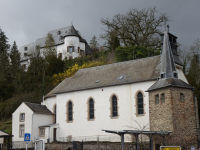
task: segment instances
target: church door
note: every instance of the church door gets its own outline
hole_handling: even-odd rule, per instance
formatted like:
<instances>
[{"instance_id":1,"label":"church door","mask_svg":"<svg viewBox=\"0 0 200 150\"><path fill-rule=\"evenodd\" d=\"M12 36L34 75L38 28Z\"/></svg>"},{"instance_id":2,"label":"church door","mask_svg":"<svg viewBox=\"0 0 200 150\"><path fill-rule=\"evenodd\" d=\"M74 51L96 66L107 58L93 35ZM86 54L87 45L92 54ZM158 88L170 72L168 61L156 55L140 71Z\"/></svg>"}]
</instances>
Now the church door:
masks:
<instances>
[{"instance_id":1,"label":"church door","mask_svg":"<svg viewBox=\"0 0 200 150\"><path fill-rule=\"evenodd\" d=\"M53 140L56 141L56 128L54 128L53 136Z\"/></svg>"}]
</instances>

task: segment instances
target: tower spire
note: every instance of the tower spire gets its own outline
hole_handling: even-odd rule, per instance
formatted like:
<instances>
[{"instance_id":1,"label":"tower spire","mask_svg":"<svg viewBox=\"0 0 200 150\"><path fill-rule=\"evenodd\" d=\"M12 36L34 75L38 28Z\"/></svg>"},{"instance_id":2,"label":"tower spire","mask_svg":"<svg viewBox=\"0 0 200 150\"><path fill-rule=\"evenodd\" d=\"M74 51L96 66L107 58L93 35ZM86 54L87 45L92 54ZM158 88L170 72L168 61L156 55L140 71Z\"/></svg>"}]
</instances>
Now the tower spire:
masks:
<instances>
[{"instance_id":1,"label":"tower spire","mask_svg":"<svg viewBox=\"0 0 200 150\"><path fill-rule=\"evenodd\" d=\"M172 53L171 47L170 45L168 33L165 30L164 34L163 45L163 49L161 57L161 65L160 74L160 78L178 78L178 74L177 74L175 65Z\"/></svg>"}]
</instances>

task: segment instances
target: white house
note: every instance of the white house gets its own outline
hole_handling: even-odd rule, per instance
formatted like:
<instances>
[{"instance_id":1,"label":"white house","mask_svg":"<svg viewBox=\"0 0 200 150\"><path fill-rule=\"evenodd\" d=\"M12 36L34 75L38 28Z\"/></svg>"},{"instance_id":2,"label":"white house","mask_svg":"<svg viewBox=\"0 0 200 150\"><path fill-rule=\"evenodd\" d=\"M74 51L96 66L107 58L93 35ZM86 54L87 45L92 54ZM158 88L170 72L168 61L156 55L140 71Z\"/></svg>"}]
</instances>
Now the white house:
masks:
<instances>
[{"instance_id":1,"label":"white house","mask_svg":"<svg viewBox=\"0 0 200 150\"><path fill-rule=\"evenodd\" d=\"M146 126L146 130L150 130L150 107L148 89L154 90L156 82L156 88L163 88L172 86L179 88L192 89L182 71L182 66L177 63L178 54L175 60L172 55L172 51L168 41L164 40L163 54L157 56L117 63L84 69L80 69L73 77L67 78L63 81L55 88L45 96L45 100L41 102L41 105L27 103L23 102L13 114L13 142L22 141L23 139L23 133L28 132L32 134L31 140L39 138L49 139L50 142L54 140L62 141L66 137L71 136L75 138L76 140L82 137L103 136L107 137L108 133L103 132L102 129L113 130L137 129L140 130L140 126ZM162 80L165 85L163 87L157 83L160 78L165 78L169 74L173 74L171 84ZM42 113L37 113L38 108L43 108L48 114ZM120 139L118 135L117 135L109 141L119 141ZM165 32L164 38L169 40L167 32ZM125 139L125 141L130 141L130 139ZM177 80L176 84L172 83ZM36 108L34 111L32 107ZM23 119L20 121L21 116Z\"/></svg>"},{"instance_id":2,"label":"white house","mask_svg":"<svg viewBox=\"0 0 200 150\"><path fill-rule=\"evenodd\" d=\"M86 40L82 38L82 37L79 31L75 29L73 25L55 30L48 32L48 33L52 34L52 35L55 41L55 46L57 53L57 57L58 57L62 59L66 58L68 59L72 59L85 55L90 55L92 54L92 50L89 46ZM40 46L41 57L42 55L43 57L43 50L45 46L46 37L45 37L37 39L34 43L32 43L22 46L19 50L19 51L21 54L21 64L26 71L27 69L30 64L30 57L35 51L36 46Z\"/></svg>"}]
</instances>

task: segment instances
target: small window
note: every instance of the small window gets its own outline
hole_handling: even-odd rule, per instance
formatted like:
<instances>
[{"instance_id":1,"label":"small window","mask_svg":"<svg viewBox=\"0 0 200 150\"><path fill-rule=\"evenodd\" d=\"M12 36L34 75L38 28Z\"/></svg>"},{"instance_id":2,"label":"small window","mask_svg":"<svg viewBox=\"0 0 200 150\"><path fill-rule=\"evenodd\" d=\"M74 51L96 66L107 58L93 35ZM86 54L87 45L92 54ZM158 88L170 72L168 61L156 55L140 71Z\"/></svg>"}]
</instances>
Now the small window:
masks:
<instances>
[{"instance_id":1,"label":"small window","mask_svg":"<svg viewBox=\"0 0 200 150\"><path fill-rule=\"evenodd\" d=\"M144 110L143 101L143 95L140 91L137 96L137 106L138 110L137 114L139 115L144 114Z\"/></svg>"},{"instance_id":2,"label":"small window","mask_svg":"<svg viewBox=\"0 0 200 150\"><path fill-rule=\"evenodd\" d=\"M163 94L165 93L161 94L161 103L165 103L165 94Z\"/></svg>"},{"instance_id":3,"label":"small window","mask_svg":"<svg viewBox=\"0 0 200 150\"><path fill-rule=\"evenodd\" d=\"M27 53L24 53L24 57L27 57Z\"/></svg>"},{"instance_id":4,"label":"small window","mask_svg":"<svg viewBox=\"0 0 200 150\"><path fill-rule=\"evenodd\" d=\"M19 137L24 137L24 125L20 125L19 128Z\"/></svg>"},{"instance_id":5,"label":"small window","mask_svg":"<svg viewBox=\"0 0 200 150\"><path fill-rule=\"evenodd\" d=\"M74 52L74 46L68 46L67 48L67 52L71 52L69 53Z\"/></svg>"},{"instance_id":6,"label":"small window","mask_svg":"<svg viewBox=\"0 0 200 150\"><path fill-rule=\"evenodd\" d=\"M73 108L71 100L68 104L68 121L73 121Z\"/></svg>"},{"instance_id":7,"label":"small window","mask_svg":"<svg viewBox=\"0 0 200 150\"><path fill-rule=\"evenodd\" d=\"M80 53L80 47L78 47L78 53Z\"/></svg>"},{"instance_id":8,"label":"small window","mask_svg":"<svg viewBox=\"0 0 200 150\"><path fill-rule=\"evenodd\" d=\"M59 53L58 56L58 58L62 59L62 53Z\"/></svg>"},{"instance_id":9,"label":"small window","mask_svg":"<svg viewBox=\"0 0 200 150\"><path fill-rule=\"evenodd\" d=\"M24 122L25 120L25 113L21 113L20 116L20 122Z\"/></svg>"},{"instance_id":10,"label":"small window","mask_svg":"<svg viewBox=\"0 0 200 150\"><path fill-rule=\"evenodd\" d=\"M94 100L92 99L90 99L89 104L89 119L94 119Z\"/></svg>"},{"instance_id":11,"label":"small window","mask_svg":"<svg viewBox=\"0 0 200 150\"><path fill-rule=\"evenodd\" d=\"M117 101L117 97L114 95L112 98L112 117L117 117L118 115L118 108Z\"/></svg>"},{"instance_id":12,"label":"small window","mask_svg":"<svg viewBox=\"0 0 200 150\"><path fill-rule=\"evenodd\" d=\"M180 100L181 102L185 102L185 98L183 93L180 93Z\"/></svg>"},{"instance_id":13,"label":"small window","mask_svg":"<svg viewBox=\"0 0 200 150\"><path fill-rule=\"evenodd\" d=\"M26 51L28 48L29 47L24 47L24 51Z\"/></svg>"},{"instance_id":14,"label":"small window","mask_svg":"<svg viewBox=\"0 0 200 150\"><path fill-rule=\"evenodd\" d=\"M23 64L22 67L23 70L26 70L26 64Z\"/></svg>"},{"instance_id":15,"label":"small window","mask_svg":"<svg viewBox=\"0 0 200 150\"><path fill-rule=\"evenodd\" d=\"M155 95L155 104L159 104L159 95L157 95L159 94Z\"/></svg>"},{"instance_id":16,"label":"small window","mask_svg":"<svg viewBox=\"0 0 200 150\"><path fill-rule=\"evenodd\" d=\"M40 137L45 137L45 128L40 128Z\"/></svg>"}]
</instances>

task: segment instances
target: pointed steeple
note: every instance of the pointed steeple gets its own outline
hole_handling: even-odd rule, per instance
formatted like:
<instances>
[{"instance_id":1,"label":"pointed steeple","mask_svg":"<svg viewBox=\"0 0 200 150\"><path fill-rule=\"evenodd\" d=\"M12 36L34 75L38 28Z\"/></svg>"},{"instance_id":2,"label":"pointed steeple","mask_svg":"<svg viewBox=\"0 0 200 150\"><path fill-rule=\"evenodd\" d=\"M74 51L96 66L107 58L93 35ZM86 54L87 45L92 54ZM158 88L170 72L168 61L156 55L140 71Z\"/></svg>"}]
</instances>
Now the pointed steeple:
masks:
<instances>
[{"instance_id":1,"label":"pointed steeple","mask_svg":"<svg viewBox=\"0 0 200 150\"><path fill-rule=\"evenodd\" d=\"M76 36L80 37L80 36L74 27L73 24L72 24L67 32L66 32L65 36Z\"/></svg>"},{"instance_id":2,"label":"pointed steeple","mask_svg":"<svg viewBox=\"0 0 200 150\"><path fill-rule=\"evenodd\" d=\"M161 57L161 61L160 76L161 79L168 78L178 78L178 74L177 74L175 65L172 52L169 40L169 38L168 34L165 30L164 34L163 45L163 49Z\"/></svg>"},{"instance_id":3,"label":"pointed steeple","mask_svg":"<svg viewBox=\"0 0 200 150\"><path fill-rule=\"evenodd\" d=\"M163 44L163 48L161 56L160 76L159 80L154 83L146 92L147 92L163 88L168 87L177 87L181 88L194 89L190 85L179 79L178 78L178 73L177 73L175 65L171 48L169 38L167 31L164 32Z\"/></svg>"}]
</instances>

